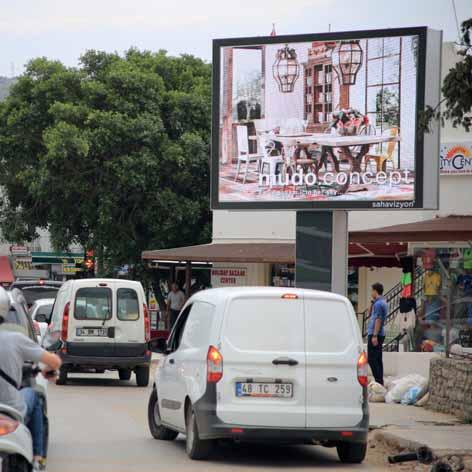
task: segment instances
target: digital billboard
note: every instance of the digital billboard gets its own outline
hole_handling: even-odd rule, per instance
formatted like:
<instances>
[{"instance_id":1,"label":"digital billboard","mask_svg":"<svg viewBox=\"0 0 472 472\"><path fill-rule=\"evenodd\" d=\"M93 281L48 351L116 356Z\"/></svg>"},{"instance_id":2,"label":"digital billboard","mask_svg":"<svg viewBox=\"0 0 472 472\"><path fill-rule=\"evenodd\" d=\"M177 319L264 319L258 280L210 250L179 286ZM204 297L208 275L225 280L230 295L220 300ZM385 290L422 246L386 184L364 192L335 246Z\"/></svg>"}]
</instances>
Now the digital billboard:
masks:
<instances>
[{"instance_id":1,"label":"digital billboard","mask_svg":"<svg viewBox=\"0 0 472 472\"><path fill-rule=\"evenodd\" d=\"M385 30L215 40L213 54L212 208L257 209L352 209L437 208L438 159L425 160L425 151L440 153L437 129L428 135L418 131L418 111L439 98L441 34L423 27ZM430 84L426 86L425 79L427 71Z\"/></svg>"}]
</instances>

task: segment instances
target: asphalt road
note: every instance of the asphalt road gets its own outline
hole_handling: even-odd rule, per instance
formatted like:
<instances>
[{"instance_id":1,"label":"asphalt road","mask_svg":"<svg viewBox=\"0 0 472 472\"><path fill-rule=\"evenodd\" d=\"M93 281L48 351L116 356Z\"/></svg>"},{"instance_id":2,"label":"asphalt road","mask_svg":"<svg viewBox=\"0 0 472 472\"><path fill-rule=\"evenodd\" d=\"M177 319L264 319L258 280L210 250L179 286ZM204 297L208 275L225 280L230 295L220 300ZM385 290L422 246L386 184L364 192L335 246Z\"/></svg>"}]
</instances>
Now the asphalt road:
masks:
<instances>
[{"instance_id":1,"label":"asphalt road","mask_svg":"<svg viewBox=\"0 0 472 472\"><path fill-rule=\"evenodd\" d=\"M148 431L146 412L150 389L136 387L133 375L130 382L119 382L117 372L103 375L87 375L73 376L67 386L49 385L49 414L51 430L48 472L82 472L98 471L102 472L211 471L264 471L285 469L294 470L381 470L369 459L364 464L355 466L343 465L338 461L335 449L310 446L239 445L219 447L210 461L204 462L191 461L186 457L184 437L180 436L173 442L155 441Z\"/></svg>"}]
</instances>

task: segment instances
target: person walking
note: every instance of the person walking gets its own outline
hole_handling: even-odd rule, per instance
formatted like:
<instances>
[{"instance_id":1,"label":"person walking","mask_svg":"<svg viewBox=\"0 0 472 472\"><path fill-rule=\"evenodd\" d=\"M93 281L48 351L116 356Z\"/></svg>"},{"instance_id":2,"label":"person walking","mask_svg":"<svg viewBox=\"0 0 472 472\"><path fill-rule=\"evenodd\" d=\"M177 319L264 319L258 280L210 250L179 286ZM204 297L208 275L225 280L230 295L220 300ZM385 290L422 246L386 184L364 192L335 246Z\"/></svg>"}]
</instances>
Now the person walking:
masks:
<instances>
[{"instance_id":1,"label":"person walking","mask_svg":"<svg viewBox=\"0 0 472 472\"><path fill-rule=\"evenodd\" d=\"M179 314L181 309L185 302L185 295L175 282L171 284L171 290L168 295L167 300L167 305L169 325L169 330L171 330L175 323Z\"/></svg>"},{"instance_id":2,"label":"person walking","mask_svg":"<svg viewBox=\"0 0 472 472\"><path fill-rule=\"evenodd\" d=\"M388 313L388 305L383 296L384 288L381 283L376 283L372 285L372 299L371 314L368 326L368 362L375 380L379 384L383 385L383 370L382 347L385 337L385 332L384 328L386 317Z\"/></svg>"},{"instance_id":3,"label":"person walking","mask_svg":"<svg viewBox=\"0 0 472 472\"><path fill-rule=\"evenodd\" d=\"M60 367L62 362L59 356L46 351L25 335L19 332L2 329L1 325L5 323L10 309L10 299L4 288L0 286L0 402L18 410L23 416L26 424L31 433L33 445L33 471L45 470L44 418L41 398L35 390L29 387L21 388L23 366L25 362L41 363L45 365L42 372L45 377L52 381L51 371L57 371Z\"/></svg>"}]
</instances>

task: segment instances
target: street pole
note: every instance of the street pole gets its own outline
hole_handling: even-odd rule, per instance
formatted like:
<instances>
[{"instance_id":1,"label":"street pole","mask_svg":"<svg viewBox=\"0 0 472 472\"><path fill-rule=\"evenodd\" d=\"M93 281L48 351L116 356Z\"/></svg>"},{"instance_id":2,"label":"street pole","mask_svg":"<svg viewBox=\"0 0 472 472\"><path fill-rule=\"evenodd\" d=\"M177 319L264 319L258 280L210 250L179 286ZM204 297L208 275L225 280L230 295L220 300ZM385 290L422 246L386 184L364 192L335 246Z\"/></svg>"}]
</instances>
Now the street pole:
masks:
<instances>
[{"instance_id":1,"label":"street pole","mask_svg":"<svg viewBox=\"0 0 472 472\"><path fill-rule=\"evenodd\" d=\"M438 258L439 265L444 275L447 279L447 294L446 313L445 342L445 350L446 358L448 358L450 354L450 335L451 313L451 302L453 291L452 279L449 273L446 269L441 259Z\"/></svg>"},{"instance_id":2,"label":"street pole","mask_svg":"<svg viewBox=\"0 0 472 472\"><path fill-rule=\"evenodd\" d=\"M295 274L297 287L321 290L332 292L347 296L348 245L348 216L347 211L341 210L333 211L297 211L296 229L296 261Z\"/></svg>"}]
</instances>

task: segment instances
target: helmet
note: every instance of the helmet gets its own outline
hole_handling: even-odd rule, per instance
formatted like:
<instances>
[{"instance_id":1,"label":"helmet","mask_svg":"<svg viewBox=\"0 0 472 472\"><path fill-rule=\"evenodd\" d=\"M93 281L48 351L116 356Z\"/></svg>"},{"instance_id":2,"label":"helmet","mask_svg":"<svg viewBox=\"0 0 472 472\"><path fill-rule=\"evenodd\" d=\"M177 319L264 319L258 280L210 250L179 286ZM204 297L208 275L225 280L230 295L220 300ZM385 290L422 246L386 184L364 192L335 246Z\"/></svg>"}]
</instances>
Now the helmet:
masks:
<instances>
[{"instance_id":1,"label":"helmet","mask_svg":"<svg viewBox=\"0 0 472 472\"><path fill-rule=\"evenodd\" d=\"M7 315L10 309L10 299L8 294L6 290L2 287L0 287L0 322L3 322Z\"/></svg>"}]
</instances>

